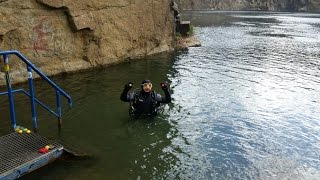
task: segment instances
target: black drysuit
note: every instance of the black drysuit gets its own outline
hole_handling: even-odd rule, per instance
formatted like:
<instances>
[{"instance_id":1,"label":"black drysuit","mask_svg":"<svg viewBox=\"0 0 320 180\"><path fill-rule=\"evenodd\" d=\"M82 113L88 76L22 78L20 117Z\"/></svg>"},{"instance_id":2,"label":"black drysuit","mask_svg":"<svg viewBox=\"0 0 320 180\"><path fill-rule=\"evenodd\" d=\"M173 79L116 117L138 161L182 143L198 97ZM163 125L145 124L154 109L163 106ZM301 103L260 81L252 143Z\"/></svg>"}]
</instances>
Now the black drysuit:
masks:
<instances>
[{"instance_id":1,"label":"black drysuit","mask_svg":"<svg viewBox=\"0 0 320 180\"><path fill-rule=\"evenodd\" d=\"M149 92L145 92L144 90L139 91L141 92L133 93L135 92L128 93L129 89L125 87L120 97L121 100L125 102L132 102L132 110L133 115L137 116L144 115L156 115L157 111L157 109L160 105L160 103L169 103L171 102L171 98L170 94L167 89L163 89L165 96L162 96L154 91Z\"/></svg>"}]
</instances>

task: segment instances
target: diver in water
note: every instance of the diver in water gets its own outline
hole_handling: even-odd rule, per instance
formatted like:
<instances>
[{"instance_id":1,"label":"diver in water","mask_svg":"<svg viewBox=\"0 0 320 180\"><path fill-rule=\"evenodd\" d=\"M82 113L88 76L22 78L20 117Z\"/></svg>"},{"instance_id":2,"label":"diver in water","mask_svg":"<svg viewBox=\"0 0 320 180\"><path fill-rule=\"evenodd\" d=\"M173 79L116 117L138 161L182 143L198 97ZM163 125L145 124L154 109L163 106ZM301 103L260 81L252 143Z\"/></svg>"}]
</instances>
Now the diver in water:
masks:
<instances>
[{"instance_id":1,"label":"diver in water","mask_svg":"<svg viewBox=\"0 0 320 180\"><path fill-rule=\"evenodd\" d=\"M141 90L135 91L128 93L131 88L132 88L133 84L132 82L127 83L124 87L124 89L120 97L121 100L125 102L129 102L130 104L129 115L131 116L138 117L142 115L151 116L153 116L157 114L158 108L160 105L160 103L169 103L171 102L171 98L170 94L168 90L168 86L164 83L160 83L160 88L164 91L165 95L166 96L161 96L161 95L152 90L152 83L148 80L143 80L141 84Z\"/></svg>"}]
</instances>

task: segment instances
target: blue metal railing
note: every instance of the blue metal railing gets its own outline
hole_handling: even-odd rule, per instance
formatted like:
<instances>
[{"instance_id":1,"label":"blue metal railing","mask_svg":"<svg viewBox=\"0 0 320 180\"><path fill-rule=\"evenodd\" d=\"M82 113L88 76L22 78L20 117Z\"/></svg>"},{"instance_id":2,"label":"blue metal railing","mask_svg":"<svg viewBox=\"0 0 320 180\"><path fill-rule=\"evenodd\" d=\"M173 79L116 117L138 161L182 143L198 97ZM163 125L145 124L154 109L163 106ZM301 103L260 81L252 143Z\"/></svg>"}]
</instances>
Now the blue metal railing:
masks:
<instances>
[{"instance_id":1,"label":"blue metal railing","mask_svg":"<svg viewBox=\"0 0 320 180\"><path fill-rule=\"evenodd\" d=\"M22 55L17 51L13 50L11 51L0 51L0 56L3 56L4 64L4 68L7 90L7 92L1 92L0 95L8 95L9 101L10 114L11 124L12 128L15 129L17 125L16 124L14 105L13 93L17 92L21 92L28 96L29 96L30 100L31 111L32 117L33 128L36 132L37 129L36 112L35 106L35 103L37 103L58 118L58 124L60 129L61 123L61 95L62 95L68 100L69 106L70 108L72 105L72 100L70 96L57 85L52 81L37 68ZM29 92L26 91L22 89L18 89L14 90L12 89L10 81L9 64L9 55L15 55L21 59L27 66L28 76L28 80ZM37 73L40 77L50 84L55 90L56 92L56 111L51 110L50 108L43 103L37 99L35 98L34 93L33 85L32 70Z\"/></svg>"}]
</instances>

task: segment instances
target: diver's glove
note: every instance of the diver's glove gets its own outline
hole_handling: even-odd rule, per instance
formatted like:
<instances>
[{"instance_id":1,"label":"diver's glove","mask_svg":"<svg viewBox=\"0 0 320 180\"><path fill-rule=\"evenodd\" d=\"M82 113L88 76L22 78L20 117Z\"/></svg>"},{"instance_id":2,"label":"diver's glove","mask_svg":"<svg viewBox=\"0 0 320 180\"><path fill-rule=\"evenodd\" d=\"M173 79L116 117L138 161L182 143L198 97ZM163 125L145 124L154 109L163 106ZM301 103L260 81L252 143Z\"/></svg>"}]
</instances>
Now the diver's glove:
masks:
<instances>
[{"instance_id":1,"label":"diver's glove","mask_svg":"<svg viewBox=\"0 0 320 180\"><path fill-rule=\"evenodd\" d=\"M133 87L133 83L132 82L128 82L124 87L124 89L128 91Z\"/></svg>"},{"instance_id":2,"label":"diver's glove","mask_svg":"<svg viewBox=\"0 0 320 180\"><path fill-rule=\"evenodd\" d=\"M163 83L160 83L160 86L163 91L168 91L168 87L167 84Z\"/></svg>"},{"instance_id":3,"label":"diver's glove","mask_svg":"<svg viewBox=\"0 0 320 180\"><path fill-rule=\"evenodd\" d=\"M163 91L164 91L165 95L165 103L170 103L172 101L170 93L169 93L167 84L163 83L160 83L160 86Z\"/></svg>"}]
</instances>

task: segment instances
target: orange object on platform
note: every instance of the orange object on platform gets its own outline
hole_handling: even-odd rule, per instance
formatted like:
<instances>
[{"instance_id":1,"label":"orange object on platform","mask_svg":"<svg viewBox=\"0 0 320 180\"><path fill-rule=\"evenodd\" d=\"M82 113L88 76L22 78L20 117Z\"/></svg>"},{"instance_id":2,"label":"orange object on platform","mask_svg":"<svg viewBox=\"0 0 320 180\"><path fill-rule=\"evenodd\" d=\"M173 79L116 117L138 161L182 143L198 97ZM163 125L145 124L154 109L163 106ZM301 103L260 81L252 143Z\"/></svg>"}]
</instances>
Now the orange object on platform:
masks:
<instances>
[{"instance_id":1,"label":"orange object on platform","mask_svg":"<svg viewBox=\"0 0 320 180\"><path fill-rule=\"evenodd\" d=\"M43 153L43 154L48 152L48 149L47 149L43 147L44 148L40 148L38 151L39 153Z\"/></svg>"}]
</instances>

